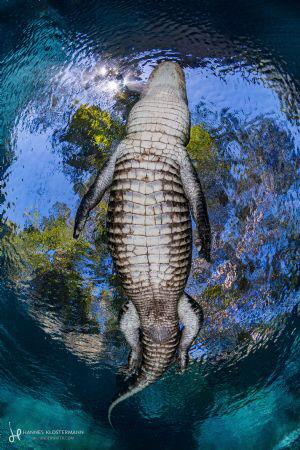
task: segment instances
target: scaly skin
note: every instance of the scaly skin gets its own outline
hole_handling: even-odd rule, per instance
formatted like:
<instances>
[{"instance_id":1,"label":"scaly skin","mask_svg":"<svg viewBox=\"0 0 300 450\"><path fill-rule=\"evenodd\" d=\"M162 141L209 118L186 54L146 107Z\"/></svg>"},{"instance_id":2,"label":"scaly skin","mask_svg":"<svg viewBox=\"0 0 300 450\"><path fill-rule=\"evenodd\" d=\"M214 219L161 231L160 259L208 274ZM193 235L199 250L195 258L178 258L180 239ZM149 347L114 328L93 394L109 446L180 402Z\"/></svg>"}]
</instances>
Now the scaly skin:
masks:
<instances>
[{"instance_id":1,"label":"scaly skin","mask_svg":"<svg viewBox=\"0 0 300 450\"><path fill-rule=\"evenodd\" d=\"M122 142L103 173L98 176L94 184L83 199L76 216L74 236L76 238L83 227L89 212L100 200L105 190L110 186L110 196L107 219L109 242L114 262L129 300L121 317L121 328L132 350L129 360L129 373L137 372L136 380L127 391L113 402L109 410L109 419L114 406L153 382L162 375L171 362L177 348L179 367L185 369L187 362L187 352L201 325L202 317L200 307L184 291L191 263L192 235L190 209L197 225L196 244L208 261L210 256L210 230L206 206L200 183L185 150L189 137L190 126L183 72L176 63L166 62L158 65L152 73L142 98L132 109L127 123L127 136ZM184 331L179 335L179 320L184 324Z\"/></svg>"},{"instance_id":2,"label":"scaly skin","mask_svg":"<svg viewBox=\"0 0 300 450\"><path fill-rule=\"evenodd\" d=\"M155 325L160 320L170 327L177 316L177 300L183 291L190 268L191 252L191 223L188 205L180 178L179 167L172 155L176 148L163 143L164 148L160 149L157 142L151 141L151 148L145 148L147 141L142 140L126 139L123 154L116 162L114 180L112 184L108 209L108 235L114 261L127 294L137 309L143 328Z\"/></svg>"}]
</instances>

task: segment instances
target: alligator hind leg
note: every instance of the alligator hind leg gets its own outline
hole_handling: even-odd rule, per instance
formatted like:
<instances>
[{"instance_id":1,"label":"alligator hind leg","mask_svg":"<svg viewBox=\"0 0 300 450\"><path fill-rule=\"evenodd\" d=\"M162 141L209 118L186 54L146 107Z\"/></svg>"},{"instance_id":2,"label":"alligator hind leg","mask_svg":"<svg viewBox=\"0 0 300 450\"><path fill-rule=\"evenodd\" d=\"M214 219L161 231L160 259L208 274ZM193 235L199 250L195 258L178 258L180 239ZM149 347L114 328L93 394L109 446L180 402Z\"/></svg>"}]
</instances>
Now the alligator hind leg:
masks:
<instances>
[{"instance_id":1,"label":"alligator hind leg","mask_svg":"<svg viewBox=\"0 0 300 450\"><path fill-rule=\"evenodd\" d=\"M179 319L183 326L184 327L182 332L178 349L178 361L179 369L183 371L186 367L188 362L188 350L200 329L202 325L203 321L203 314L202 309L198 303L191 297L187 294L185 292L179 300L178 309Z\"/></svg>"},{"instance_id":2,"label":"alligator hind leg","mask_svg":"<svg viewBox=\"0 0 300 450\"><path fill-rule=\"evenodd\" d=\"M120 316L120 328L124 335L128 344L130 345L131 349L128 360L128 365L120 371L125 374L127 378L128 377L135 373L139 367L141 362L141 353L140 330L140 323L139 319L138 314L135 307L130 300L123 305Z\"/></svg>"}]
</instances>

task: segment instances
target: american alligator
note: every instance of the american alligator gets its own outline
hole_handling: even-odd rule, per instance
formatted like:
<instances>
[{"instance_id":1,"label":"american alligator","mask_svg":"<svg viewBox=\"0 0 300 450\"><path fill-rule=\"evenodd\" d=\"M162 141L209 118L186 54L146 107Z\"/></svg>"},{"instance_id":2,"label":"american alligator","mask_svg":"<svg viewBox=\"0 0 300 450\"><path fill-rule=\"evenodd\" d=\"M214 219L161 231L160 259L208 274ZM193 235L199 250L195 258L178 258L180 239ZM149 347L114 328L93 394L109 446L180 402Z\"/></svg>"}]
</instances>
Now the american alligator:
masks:
<instances>
[{"instance_id":1,"label":"american alligator","mask_svg":"<svg viewBox=\"0 0 300 450\"><path fill-rule=\"evenodd\" d=\"M135 374L135 381L109 407L109 421L113 409L117 404L151 384L163 374L174 358L176 351L179 367L182 371L187 365L189 348L197 334L202 322L202 311L197 302L184 292L191 265L192 233L190 210L196 224L195 245L208 262L210 258L210 228L206 204L200 182L186 151L185 147L189 141L190 125L184 74L179 65L173 62L161 62L153 71L140 99L133 107L128 118L126 138L120 143L104 170L97 176L94 183L81 201L75 220L74 237L78 237L84 226L90 212L100 201L105 191L110 188L107 222L109 243L114 263L129 300L123 308L120 317L120 327L131 349L128 364L128 374ZM183 326L183 331L179 330L179 321Z\"/></svg>"}]
</instances>

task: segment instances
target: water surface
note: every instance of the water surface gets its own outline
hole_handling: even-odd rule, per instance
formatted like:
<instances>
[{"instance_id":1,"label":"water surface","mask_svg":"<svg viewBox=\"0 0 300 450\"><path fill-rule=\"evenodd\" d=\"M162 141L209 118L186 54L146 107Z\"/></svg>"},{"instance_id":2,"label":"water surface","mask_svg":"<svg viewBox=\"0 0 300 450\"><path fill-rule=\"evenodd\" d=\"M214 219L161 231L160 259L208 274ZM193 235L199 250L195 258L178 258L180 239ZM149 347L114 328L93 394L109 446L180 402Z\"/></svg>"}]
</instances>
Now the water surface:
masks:
<instances>
[{"instance_id":1,"label":"water surface","mask_svg":"<svg viewBox=\"0 0 300 450\"><path fill-rule=\"evenodd\" d=\"M181 3L163 1L156 5L149 1L0 1L2 20L0 53L4 68L1 92L1 208L0 331L0 432L1 448L9 448L9 421L14 431L71 429L84 431L72 440L36 440L24 433L16 444L21 448L136 449L143 448L221 450L248 449L263 450L300 449L299 276L299 102L300 58L299 6L291 2L240 2L234 5L226 0ZM184 68L192 125L201 130L202 142L190 150L206 194L213 235L212 263L209 267L199 259L195 250L187 291L201 303L205 316L204 326L190 352L191 362L187 371L179 376L173 366L161 380L118 407L114 413L115 433L107 423L107 407L122 385L116 369L126 362L128 349L118 329L117 315L124 298L121 285L113 270L105 233L105 202L101 204L88 224L85 237L76 243L71 237L74 215L91 176L100 168L120 138L130 108L139 95L125 90L120 81L120 73L128 86L145 81L154 66L163 59L177 60ZM102 150L93 142L82 116L74 123L77 111L108 112L114 125Z\"/></svg>"}]
</instances>

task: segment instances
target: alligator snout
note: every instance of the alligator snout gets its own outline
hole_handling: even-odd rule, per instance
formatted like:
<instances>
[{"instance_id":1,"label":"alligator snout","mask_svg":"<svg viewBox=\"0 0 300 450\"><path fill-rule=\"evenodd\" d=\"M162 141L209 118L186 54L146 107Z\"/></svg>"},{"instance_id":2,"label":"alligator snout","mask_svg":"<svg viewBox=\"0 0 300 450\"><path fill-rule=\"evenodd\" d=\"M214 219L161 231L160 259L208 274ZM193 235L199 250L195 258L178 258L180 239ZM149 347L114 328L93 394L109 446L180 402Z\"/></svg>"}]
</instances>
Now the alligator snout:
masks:
<instances>
[{"instance_id":1,"label":"alligator snout","mask_svg":"<svg viewBox=\"0 0 300 450\"><path fill-rule=\"evenodd\" d=\"M184 74L181 68L178 63L169 61L164 61L156 66L149 78L148 85L145 90L145 95L151 95L159 88L162 92L164 89L171 90L174 96L181 98L186 102L186 92Z\"/></svg>"}]
</instances>

